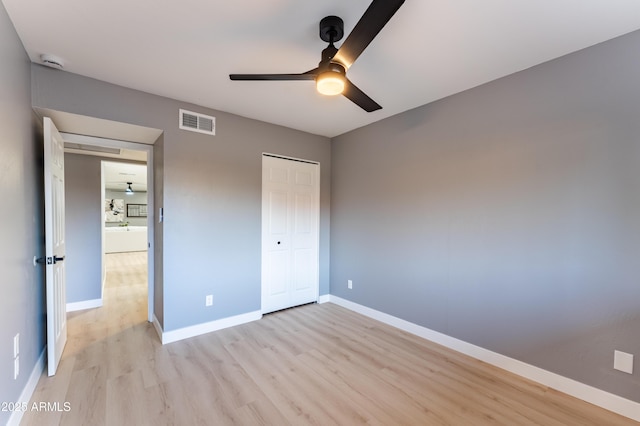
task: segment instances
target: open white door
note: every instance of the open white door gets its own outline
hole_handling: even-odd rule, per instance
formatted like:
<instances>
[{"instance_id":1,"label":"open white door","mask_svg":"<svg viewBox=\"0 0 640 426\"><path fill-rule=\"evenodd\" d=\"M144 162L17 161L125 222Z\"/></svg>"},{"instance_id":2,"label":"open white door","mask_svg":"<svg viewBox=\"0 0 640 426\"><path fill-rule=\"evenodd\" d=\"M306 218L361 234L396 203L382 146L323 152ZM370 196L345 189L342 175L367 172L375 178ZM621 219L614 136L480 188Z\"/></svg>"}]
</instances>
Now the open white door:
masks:
<instances>
[{"instance_id":1,"label":"open white door","mask_svg":"<svg viewBox=\"0 0 640 426\"><path fill-rule=\"evenodd\" d=\"M67 338L65 269L64 265L65 253L65 204L64 181L64 143L61 136L50 118L44 117L44 159L45 211L46 283L48 376L54 375L60 360Z\"/></svg>"}]
</instances>

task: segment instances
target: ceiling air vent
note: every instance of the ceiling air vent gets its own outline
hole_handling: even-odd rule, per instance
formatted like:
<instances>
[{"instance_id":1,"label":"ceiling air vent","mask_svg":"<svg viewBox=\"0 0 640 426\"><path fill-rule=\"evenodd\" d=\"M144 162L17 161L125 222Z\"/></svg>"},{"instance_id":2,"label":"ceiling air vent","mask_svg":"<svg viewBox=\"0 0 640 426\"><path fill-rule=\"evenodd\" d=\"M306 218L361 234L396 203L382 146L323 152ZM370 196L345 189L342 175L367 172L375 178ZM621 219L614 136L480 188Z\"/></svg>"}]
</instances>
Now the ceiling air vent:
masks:
<instances>
[{"instance_id":1,"label":"ceiling air vent","mask_svg":"<svg viewBox=\"0 0 640 426\"><path fill-rule=\"evenodd\" d=\"M179 128L182 129L211 135L215 135L215 117L205 115L181 109L179 111Z\"/></svg>"}]
</instances>

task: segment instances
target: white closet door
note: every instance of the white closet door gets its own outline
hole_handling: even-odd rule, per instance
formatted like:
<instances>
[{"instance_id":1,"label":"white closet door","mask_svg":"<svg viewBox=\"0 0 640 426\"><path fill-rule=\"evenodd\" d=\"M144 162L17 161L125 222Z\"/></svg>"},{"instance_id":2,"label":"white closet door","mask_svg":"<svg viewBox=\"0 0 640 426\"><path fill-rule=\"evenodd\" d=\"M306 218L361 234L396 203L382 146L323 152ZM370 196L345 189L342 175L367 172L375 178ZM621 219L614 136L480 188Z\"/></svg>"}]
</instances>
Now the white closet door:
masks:
<instances>
[{"instance_id":1,"label":"white closet door","mask_svg":"<svg viewBox=\"0 0 640 426\"><path fill-rule=\"evenodd\" d=\"M262 312L266 313L311 302L317 301L319 289L319 269L318 265L319 249L319 164L274 157L265 155L263 159L262 221Z\"/></svg>"}]
</instances>

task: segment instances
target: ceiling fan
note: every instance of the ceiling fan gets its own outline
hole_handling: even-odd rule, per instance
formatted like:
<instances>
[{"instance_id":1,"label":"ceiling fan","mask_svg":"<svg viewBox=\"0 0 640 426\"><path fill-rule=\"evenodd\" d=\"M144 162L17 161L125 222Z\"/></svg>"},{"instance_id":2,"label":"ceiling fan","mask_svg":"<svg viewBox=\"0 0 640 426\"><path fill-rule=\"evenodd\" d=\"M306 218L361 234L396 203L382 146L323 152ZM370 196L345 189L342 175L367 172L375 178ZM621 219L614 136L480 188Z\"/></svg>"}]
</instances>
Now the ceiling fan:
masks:
<instances>
[{"instance_id":1,"label":"ceiling fan","mask_svg":"<svg viewBox=\"0 0 640 426\"><path fill-rule=\"evenodd\" d=\"M366 111L371 112L383 108L351 82L346 76L346 72L360 55L387 23L404 2L404 0L374 0L370 5L339 49L334 46L334 42L341 40L344 34L343 20L336 16L327 16L320 21L320 38L330 45L322 51L322 56L318 67L303 73L295 74L230 74L230 80L255 81L297 81L314 80L319 93L329 95L343 95Z\"/></svg>"},{"instance_id":2,"label":"ceiling fan","mask_svg":"<svg viewBox=\"0 0 640 426\"><path fill-rule=\"evenodd\" d=\"M107 188L115 192L123 192L129 195L134 194L135 192L131 185L135 184L137 186L144 186L144 184L135 183L130 181L125 182L106 182ZM119 189L122 187L124 189Z\"/></svg>"}]
</instances>

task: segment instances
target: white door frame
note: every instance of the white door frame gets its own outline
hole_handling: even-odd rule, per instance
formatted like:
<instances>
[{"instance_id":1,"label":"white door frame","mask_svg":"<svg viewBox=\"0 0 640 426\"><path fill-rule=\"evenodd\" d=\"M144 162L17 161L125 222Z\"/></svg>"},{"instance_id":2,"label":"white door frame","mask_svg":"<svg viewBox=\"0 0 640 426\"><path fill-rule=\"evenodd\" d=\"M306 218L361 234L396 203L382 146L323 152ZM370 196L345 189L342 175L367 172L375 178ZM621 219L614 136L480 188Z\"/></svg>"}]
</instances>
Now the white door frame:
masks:
<instances>
[{"instance_id":1,"label":"white door frame","mask_svg":"<svg viewBox=\"0 0 640 426\"><path fill-rule=\"evenodd\" d=\"M147 153L147 207L148 214L147 218L148 246L148 321L153 323L154 313L154 252L154 226L155 222L154 185L154 170L153 145L123 141L119 140L82 135L72 134L61 132L63 139L68 142L86 145L133 150L142 151ZM109 158L105 157L105 161L118 161L118 158Z\"/></svg>"}]
</instances>

